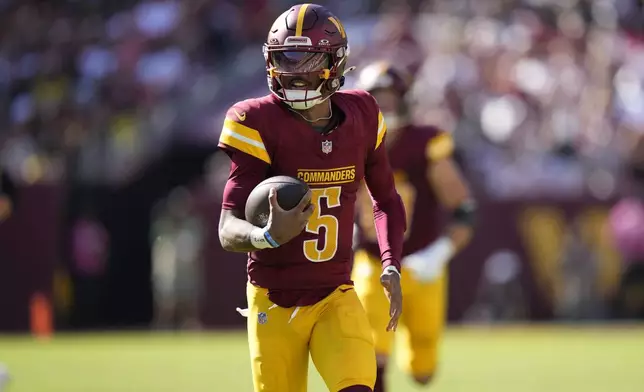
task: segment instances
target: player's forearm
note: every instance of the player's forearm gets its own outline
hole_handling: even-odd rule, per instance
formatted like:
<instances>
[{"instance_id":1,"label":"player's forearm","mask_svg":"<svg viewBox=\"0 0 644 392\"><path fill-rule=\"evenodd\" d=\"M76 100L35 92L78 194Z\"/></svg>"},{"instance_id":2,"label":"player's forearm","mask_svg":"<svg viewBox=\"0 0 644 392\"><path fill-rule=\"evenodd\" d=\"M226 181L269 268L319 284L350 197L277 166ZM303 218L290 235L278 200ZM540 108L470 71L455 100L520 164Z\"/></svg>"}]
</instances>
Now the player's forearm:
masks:
<instances>
[{"instance_id":1,"label":"player's forearm","mask_svg":"<svg viewBox=\"0 0 644 392\"><path fill-rule=\"evenodd\" d=\"M392 196L384 201L374 203L374 220L381 257L384 268L393 264L400 272L400 261L402 256L402 252L404 239L404 233L406 229L406 218L403 204L398 194L394 192Z\"/></svg>"},{"instance_id":2,"label":"player's forearm","mask_svg":"<svg viewBox=\"0 0 644 392\"><path fill-rule=\"evenodd\" d=\"M468 225L453 223L446 229L446 234L452 243L456 252L458 252L467 246L471 239L473 234L473 226Z\"/></svg>"},{"instance_id":3,"label":"player's forearm","mask_svg":"<svg viewBox=\"0 0 644 392\"><path fill-rule=\"evenodd\" d=\"M428 178L431 186L434 190L442 206L451 211L451 222L444 235L441 239L449 244L450 252L450 258L467 245L472 237L476 214L476 204L472 198L470 189L457 166L452 159L442 159L438 161L432 161L428 168Z\"/></svg>"},{"instance_id":4,"label":"player's forearm","mask_svg":"<svg viewBox=\"0 0 644 392\"><path fill-rule=\"evenodd\" d=\"M468 198L463 200L451 211L451 222L446 231L446 235L451 242L455 253L463 249L470 241L474 231L474 227L476 220L476 216L477 206L474 200Z\"/></svg>"},{"instance_id":5,"label":"player's forearm","mask_svg":"<svg viewBox=\"0 0 644 392\"><path fill-rule=\"evenodd\" d=\"M462 202L457 208L452 211L452 217L451 222L446 229L445 234L434 241L427 247L415 254L421 258L429 260L434 259L440 260L443 263L447 263L460 251L468 244L473 234L475 220L476 204L469 199Z\"/></svg>"},{"instance_id":6,"label":"player's forearm","mask_svg":"<svg viewBox=\"0 0 644 392\"><path fill-rule=\"evenodd\" d=\"M374 222L383 265L383 269L393 264L400 272L400 266L405 232L407 223L404 205L395 188L393 174L388 159L386 149L382 146L374 151L365 172L365 181L373 202Z\"/></svg>"},{"instance_id":7,"label":"player's forearm","mask_svg":"<svg viewBox=\"0 0 644 392\"><path fill-rule=\"evenodd\" d=\"M232 252L248 252L256 250L251 241L251 232L257 227L244 220L234 217L228 217L225 222L220 225L219 232L219 236L221 244L224 250Z\"/></svg>"},{"instance_id":8,"label":"player's forearm","mask_svg":"<svg viewBox=\"0 0 644 392\"><path fill-rule=\"evenodd\" d=\"M237 252L244 253L273 247L267 238L266 230L255 226L247 221L238 217L231 211L223 210L220 220L219 231L219 236L221 244L224 250L232 252Z\"/></svg>"}]
</instances>

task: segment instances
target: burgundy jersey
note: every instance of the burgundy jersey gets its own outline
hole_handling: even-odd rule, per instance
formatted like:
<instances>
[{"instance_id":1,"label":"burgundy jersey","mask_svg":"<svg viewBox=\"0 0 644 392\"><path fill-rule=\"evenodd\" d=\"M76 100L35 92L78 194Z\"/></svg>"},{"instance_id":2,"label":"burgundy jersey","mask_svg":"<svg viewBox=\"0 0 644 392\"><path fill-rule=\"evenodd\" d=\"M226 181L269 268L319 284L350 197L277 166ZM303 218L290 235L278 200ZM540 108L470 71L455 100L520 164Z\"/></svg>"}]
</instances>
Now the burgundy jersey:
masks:
<instances>
[{"instance_id":1,"label":"burgundy jersey","mask_svg":"<svg viewBox=\"0 0 644 392\"><path fill-rule=\"evenodd\" d=\"M250 282L261 287L268 288L272 301L282 306L306 305L317 302L341 284L351 283L352 237L356 198L362 179L366 182L373 197L373 209L376 214L381 210L384 215L394 215L385 220L384 235L379 235L383 265L399 265L405 221L402 204L396 191L384 143L386 126L374 98L366 92L356 90L335 93L331 98L333 107L344 114L344 120L332 131L324 134L316 131L272 95L236 103L227 113L219 145L232 159L231 172L225 189L222 208L243 211L248 196L255 186L266 178L281 175L296 177L308 183L312 191L313 214L304 232L289 242L277 248L260 250L249 254L248 273Z\"/></svg>"},{"instance_id":2,"label":"burgundy jersey","mask_svg":"<svg viewBox=\"0 0 644 392\"><path fill-rule=\"evenodd\" d=\"M453 151L453 142L449 134L432 127L409 126L398 131L398 137L388 146L388 153L394 175L397 190L401 197L405 206L408 228L405 234L405 239L403 247L403 256L411 254L427 246L441 234L443 218L442 211L428 178L428 168L433 162L450 157ZM358 221L360 230L360 240L359 247L374 255L379 255L374 224L371 214L370 200L366 192L360 192L359 197Z\"/></svg>"}]
</instances>

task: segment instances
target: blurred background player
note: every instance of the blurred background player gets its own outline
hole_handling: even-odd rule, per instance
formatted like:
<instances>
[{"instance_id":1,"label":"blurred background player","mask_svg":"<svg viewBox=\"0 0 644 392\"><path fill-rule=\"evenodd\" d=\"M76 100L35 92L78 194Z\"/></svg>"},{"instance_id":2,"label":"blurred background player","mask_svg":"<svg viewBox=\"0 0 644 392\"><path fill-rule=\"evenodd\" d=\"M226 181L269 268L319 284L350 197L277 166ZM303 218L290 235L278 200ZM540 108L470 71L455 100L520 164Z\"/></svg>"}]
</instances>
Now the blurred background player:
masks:
<instances>
[{"instance_id":1,"label":"blurred background player","mask_svg":"<svg viewBox=\"0 0 644 392\"><path fill-rule=\"evenodd\" d=\"M424 385L429 383L436 369L438 344L445 322L446 294L446 265L453 256L468 243L472 235L475 207L466 183L452 158L453 144L450 134L431 126L419 126L412 123L409 117L409 106L406 98L411 76L385 62L378 62L365 67L358 77L357 86L370 92L377 100L389 128L388 153L394 173L397 189L405 205L408 225L405 235L402 282L405 303L398 336L399 340L398 350L401 367L419 383ZM371 321L377 352L378 374L375 392L385 391L385 370L392 347L393 334L387 333L383 327L387 321L387 301L378 283L377 265L380 257L375 243L376 233L370 214L370 199L365 192L360 197L358 248L354 266L354 279L358 293ZM451 216L448 226L442 226L444 208Z\"/></svg>"},{"instance_id":2,"label":"blurred background player","mask_svg":"<svg viewBox=\"0 0 644 392\"><path fill-rule=\"evenodd\" d=\"M278 392L299 392L307 389L309 354L330 391L371 392L376 379L375 353L368 319L351 283L352 240L356 198L364 178L373 199L371 209L379 230L378 245L382 272L377 274L390 299L389 320L382 326L383 330L395 330L402 306L399 270L405 224L404 208L396 189L384 142L386 126L376 100L363 91L338 92L343 84L348 52L348 40L341 22L324 7L313 4L295 5L278 17L269 32L264 49L270 94L264 97L246 100L233 105L227 113L219 145L231 158L232 164L223 199L219 235L223 248L235 252L249 252L247 297L248 311L248 335L255 391ZM269 192L270 216L266 228L256 227L245 220L245 203L250 193L261 181L276 175L286 175L307 181L311 189L295 208L287 211L280 208L274 188Z\"/></svg>"}]
</instances>

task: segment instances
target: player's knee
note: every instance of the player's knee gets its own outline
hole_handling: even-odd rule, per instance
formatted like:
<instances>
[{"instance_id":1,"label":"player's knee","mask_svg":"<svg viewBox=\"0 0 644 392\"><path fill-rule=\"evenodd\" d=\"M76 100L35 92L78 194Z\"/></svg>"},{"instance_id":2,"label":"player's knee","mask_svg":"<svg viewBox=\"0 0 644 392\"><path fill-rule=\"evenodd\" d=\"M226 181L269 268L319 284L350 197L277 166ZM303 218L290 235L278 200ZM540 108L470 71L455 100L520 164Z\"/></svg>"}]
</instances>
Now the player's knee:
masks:
<instances>
[{"instance_id":1,"label":"player's knee","mask_svg":"<svg viewBox=\"0 0 644 392\"><path fill-rule=\"evenodd\" d=\"M415 382L421 386L426 386L430 384L431 384L432 380L433 380L434 376L433 374L424 374L420 375L414 375L413 378Z\"/></svg>"},{"instance_id":2,"label":"player's knee","mask_svg":"<svg viewBox=\"0 0 644 392\"><path fill-rule=\"evenodd\" d=\"M363 385L354 385L342 389L338 392L372 392L372 390L370 387Z\"/></svg>"}]
</instances>

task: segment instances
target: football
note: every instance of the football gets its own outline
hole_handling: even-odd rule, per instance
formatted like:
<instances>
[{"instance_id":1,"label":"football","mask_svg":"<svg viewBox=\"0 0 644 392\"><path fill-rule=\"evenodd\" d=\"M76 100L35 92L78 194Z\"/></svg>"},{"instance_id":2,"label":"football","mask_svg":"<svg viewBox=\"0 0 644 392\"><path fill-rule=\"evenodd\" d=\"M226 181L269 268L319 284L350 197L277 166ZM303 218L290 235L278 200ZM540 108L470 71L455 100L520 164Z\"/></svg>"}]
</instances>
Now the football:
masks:
<instances>
[{"instance_id":1,"label":"football","mask_svg":"<svg viewBox=\"0 0 644 392\"><path fill-rule=\"evenodd\" d=\"M298 179L287 176L274 176L263 181L254 188L247 200L245 210L245 216L247 221L258 227L266 227L270 212L268 196L270 188L275 188L277 192L277 199L279 206L285 210L289 210L295 207L307 193L309 189L308 185L304 182Z\"/></svg>"}]
</instances>

